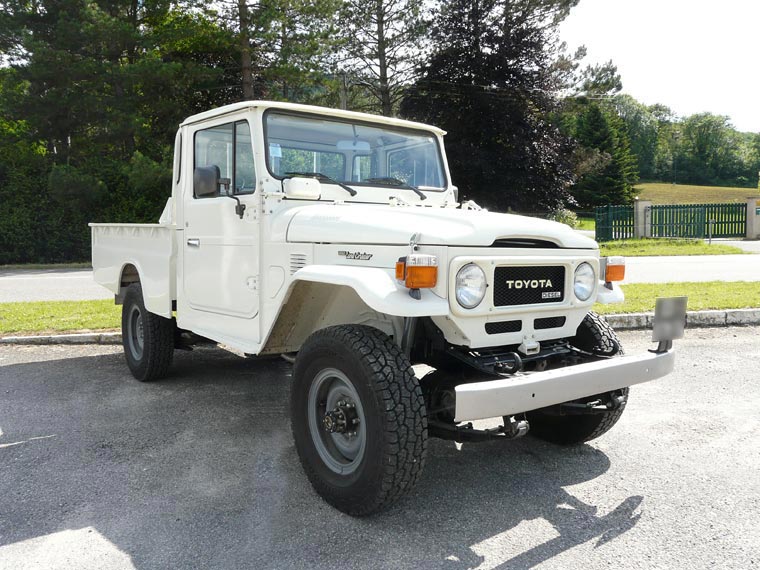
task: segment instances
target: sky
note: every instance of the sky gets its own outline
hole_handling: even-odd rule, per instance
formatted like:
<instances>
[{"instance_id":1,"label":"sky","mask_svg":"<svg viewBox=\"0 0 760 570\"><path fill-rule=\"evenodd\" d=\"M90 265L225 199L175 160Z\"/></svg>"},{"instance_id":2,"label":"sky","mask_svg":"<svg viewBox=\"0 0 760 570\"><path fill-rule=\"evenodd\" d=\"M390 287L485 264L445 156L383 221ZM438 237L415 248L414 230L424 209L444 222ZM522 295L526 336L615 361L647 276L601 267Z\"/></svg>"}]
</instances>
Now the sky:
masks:
<instances>
[{"instance_id":1,"label":"sky","mask_svg":"<svg viewBox=\"0 0 760 570\"><path fill-rule=\"evenodd\" d=\"M611 59L622 76L623 90L645 104L663 103L681 117L703 111L729 116L733 125L741 131L760 132L760 0L582 0L560 27L560 35L571 51L583 44L589 50L584 65L604 62Z\"/></svg>"}]
</instances>

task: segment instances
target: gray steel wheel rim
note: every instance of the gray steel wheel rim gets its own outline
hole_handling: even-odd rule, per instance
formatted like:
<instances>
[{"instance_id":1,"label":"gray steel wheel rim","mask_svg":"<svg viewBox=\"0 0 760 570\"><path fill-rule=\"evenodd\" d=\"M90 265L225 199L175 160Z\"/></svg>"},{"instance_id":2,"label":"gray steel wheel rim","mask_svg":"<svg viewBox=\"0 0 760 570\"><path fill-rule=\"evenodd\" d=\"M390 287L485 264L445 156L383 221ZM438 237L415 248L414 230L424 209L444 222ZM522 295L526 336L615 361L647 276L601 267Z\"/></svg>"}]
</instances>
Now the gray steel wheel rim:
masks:
<instances>
[{"instance_id":1,"label":"gray steel wheel rim","mask_svg":"<svg viewBox=\"0 0 760 570\"><path fill-rule=\"evenodd\" d=\"M133 357L137 360L141 360L144 352L144 333L142 312L138 306L134 305L131 309L127 321L127 336L129 347Z\"/></svg>"},{"instance_id":2,"label":"gray steel wheel rim","mask_svg":"<svg viewBox=\"0 0 760 570\"><path fill-rule=\"evenodd\" d=\"M362 404L354 385L344 373L334 368L328 368L320 371L315 377L310 388L308 398L308 424L311 437L318 454L326 466L332 471L341 475L348 475L356 471L362 461L366 447L366 424ZM322 427L322 419L328 410L332 410L340 399L345 399L354 405L359 422L355 436L349 436L339 433L329 433Z\"/></svg>"}]
</instances>

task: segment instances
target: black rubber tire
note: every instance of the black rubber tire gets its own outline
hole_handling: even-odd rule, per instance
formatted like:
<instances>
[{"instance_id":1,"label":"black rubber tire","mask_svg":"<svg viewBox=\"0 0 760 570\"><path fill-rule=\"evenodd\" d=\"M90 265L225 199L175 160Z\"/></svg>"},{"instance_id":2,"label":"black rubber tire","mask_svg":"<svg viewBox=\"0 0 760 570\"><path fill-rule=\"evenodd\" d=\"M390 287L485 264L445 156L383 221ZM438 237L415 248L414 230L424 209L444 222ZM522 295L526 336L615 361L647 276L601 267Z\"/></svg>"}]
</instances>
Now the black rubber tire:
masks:
<instances>
[{"instance_id":1,"label":"black rubber tire","mask_svg":"<svg viewBox=\"0 0 760 570\"><path fill-rule=\"evenodd\" d=\"M144 305L141 284L135 283L128 287L124 297L122 312L122 342L128 366L132 374L138 381L145 382L156 380L165 376L173 360L175 327L173 319L168 319L147 311ZM130 342L131 329L129 321L134 311L139 311L142 321L143 343L141 352L135 349Z\"/></svg>"},{"instance_id":2,"label":"black rubber tire","mask_svg":"<svg viewBox=\"0 0 760 570\"><path fill-rule=\"evenodd\" d=\"M540 439L561 445L574 445L581 444L599 437L613 427L621 417L625 407L625 402L619 408L605 413L578 415L558 415L555 408L541 409L526 413L530 426L530 434ZM577 330L576 335L571 341L572 345L585 351L605 356L623 355L623 348L615 332L603 317L593 312L589 312ZM597 400L600 395L595 395L577 401L584 402ZM621 391L627 401L629 389L624 387Z\"/></svg>"},{"instance_id":3,"label":"black rubber tire","mask_svg":"<svg viewBox=\"0 0 760 570\"><path fill-rule=\"evenodd\" d=\"M299 352L295 363L291 396L291 425L297 451L304 470L315 491L330 505L352 516L365 516L387 508L411 490L419 480L425 464L428 432L426 411L422 392L408 360L391 338L375 328L357 325L343 325L325 328L314 333L308 338ZM336 369L347 376L355 388L364 411L366 447L354 472L346 475L333 472L320 456L312 439L308 419L309 391L318 374L328 368Z\"/></svg>"}]
</instances>

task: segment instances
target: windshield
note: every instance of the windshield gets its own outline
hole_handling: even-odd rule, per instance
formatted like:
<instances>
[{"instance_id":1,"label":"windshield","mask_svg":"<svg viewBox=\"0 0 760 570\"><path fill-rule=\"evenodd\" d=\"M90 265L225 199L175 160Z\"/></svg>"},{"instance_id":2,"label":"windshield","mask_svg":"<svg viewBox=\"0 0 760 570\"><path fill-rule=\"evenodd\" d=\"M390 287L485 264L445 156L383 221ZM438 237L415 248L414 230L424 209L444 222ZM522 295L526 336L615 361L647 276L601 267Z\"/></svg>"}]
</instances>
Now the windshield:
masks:
<instances>
[{"instance_id":1,"label":"windshield","mask_svg":"<svg viewBox=\"0 0 760 570\"><path fill-rule=\"evenodd\" d=\"M294 173L317 173L342 183L381 186L411 186L425 190L442 190L445 186L443 165L436 138L432 133L399 128L346 122L315 116L304 116L273 112L267 112L266 120L267 162L272 173L279 178Z\"/></svg>"}]
</instances>

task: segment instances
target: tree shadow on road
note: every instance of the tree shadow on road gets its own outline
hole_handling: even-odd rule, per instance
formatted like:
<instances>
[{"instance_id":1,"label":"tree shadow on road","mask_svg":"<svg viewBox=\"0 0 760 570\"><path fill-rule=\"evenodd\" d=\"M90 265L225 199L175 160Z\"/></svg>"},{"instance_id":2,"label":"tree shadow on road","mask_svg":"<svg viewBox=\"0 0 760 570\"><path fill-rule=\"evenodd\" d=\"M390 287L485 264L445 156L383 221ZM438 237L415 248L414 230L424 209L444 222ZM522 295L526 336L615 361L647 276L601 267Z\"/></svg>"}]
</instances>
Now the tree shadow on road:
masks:
<instances>
[{"instance_id":1,"label":"tree shadow on road","mask_svg":"<svg viewBox=\"0 0 760 570\"><path fill-rule=\"evenodd\" d=\"M0 449L0 547L67 529L93 528L130 556L135 567L314 568L473 568L481 565L503 568L531 568L591 539L599 546L635 526L642 496L629 496L602 515L594 501L582 501L565 488L602 477L611 465L606 455L591 445L565 449L530 439L457 446L432 439L425 474L417 490L392 510L363 520L348 517L326 505L312 490L300 468L290 433L287 407L290 367L282 361L243 361L220 350L204 349L189 353L178 353L171 377L159 383L142 384L131 379L121 354L109 354L0 366L0 443L21 443Z\"/></svg>"}]
</instances>

